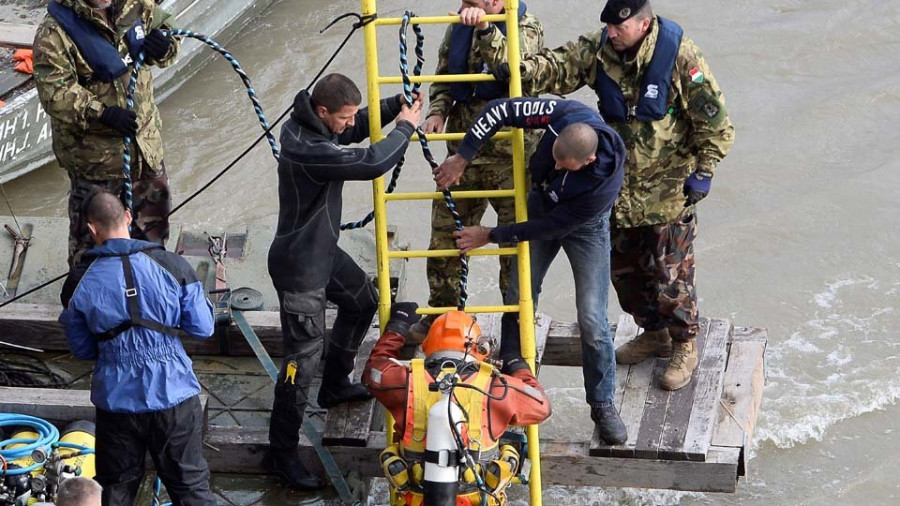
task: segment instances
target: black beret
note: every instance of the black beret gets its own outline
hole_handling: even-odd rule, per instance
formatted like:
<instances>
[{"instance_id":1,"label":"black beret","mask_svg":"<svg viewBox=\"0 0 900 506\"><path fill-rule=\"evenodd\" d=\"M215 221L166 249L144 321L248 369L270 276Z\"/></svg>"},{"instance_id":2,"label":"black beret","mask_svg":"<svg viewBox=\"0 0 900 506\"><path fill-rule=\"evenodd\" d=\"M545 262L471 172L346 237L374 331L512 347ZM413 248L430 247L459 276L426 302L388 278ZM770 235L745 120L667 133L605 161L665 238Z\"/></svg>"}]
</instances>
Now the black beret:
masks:
<instances>
[{"instance_id":1,"label":"black beret","mask_svg":"<svg viewBox=\"0 0 900 506\"><path fill-rule=\"evenodd\" d=\"M634 16L646 4L648 0L608 0L608 1L601 14L600 18L601 22L615 25L621 23Z\"/></svg>"}]
</instances>

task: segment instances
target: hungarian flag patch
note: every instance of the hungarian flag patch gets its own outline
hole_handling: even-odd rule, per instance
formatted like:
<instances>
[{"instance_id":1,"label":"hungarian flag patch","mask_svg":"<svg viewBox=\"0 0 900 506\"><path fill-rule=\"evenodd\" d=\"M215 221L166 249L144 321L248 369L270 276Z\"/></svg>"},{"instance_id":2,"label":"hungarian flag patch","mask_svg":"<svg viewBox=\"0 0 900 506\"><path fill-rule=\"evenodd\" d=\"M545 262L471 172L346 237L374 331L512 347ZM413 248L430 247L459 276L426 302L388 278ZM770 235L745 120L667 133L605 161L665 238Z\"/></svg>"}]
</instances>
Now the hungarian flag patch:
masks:
<instances>
[{"instance_id":1,"label":"hungarian flag patch","mask_svg":"<svg viewBox=\"0 0 900 506\"><path fill-rule=\"evenodd\" d=\"M694 67L688 72L693 82L698 83L702 82L704 78L704 74L700 70L698 67Z\"/></svg>"}]
</instances>

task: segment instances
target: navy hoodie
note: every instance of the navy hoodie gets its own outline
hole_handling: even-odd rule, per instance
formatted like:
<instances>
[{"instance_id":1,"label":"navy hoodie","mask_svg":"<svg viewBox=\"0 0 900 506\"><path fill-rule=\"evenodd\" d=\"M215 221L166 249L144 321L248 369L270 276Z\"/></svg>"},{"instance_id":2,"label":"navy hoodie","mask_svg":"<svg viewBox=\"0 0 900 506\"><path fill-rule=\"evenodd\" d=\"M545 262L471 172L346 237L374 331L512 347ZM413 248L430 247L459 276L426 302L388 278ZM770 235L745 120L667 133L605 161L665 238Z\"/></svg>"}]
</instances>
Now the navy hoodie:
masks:
<instances>
[{"instance_id":1,"label":"navy hoodie","mask_svg":"<svg viewBox=\"0 0 900 506\"><path fill-rule=\"evenodd\" d=\"M490 101L468 131L456 154L471 162L485 141L502 128L509 126L530 129L543 129L545 132L529 164L534 194L539 198L544 214L526 222L494 228L490 234L493 242L506 243L542 239L557 239L563 237L582 224L610 210L622 187L625 146L620 136L603 121L598 113L578 101L538 98L508 98ZM594 128L599 138L595 161L578 171L556 170L552 147L559 133L566 127L575 123L585 123Z\"/></svg>"}]
</instances>

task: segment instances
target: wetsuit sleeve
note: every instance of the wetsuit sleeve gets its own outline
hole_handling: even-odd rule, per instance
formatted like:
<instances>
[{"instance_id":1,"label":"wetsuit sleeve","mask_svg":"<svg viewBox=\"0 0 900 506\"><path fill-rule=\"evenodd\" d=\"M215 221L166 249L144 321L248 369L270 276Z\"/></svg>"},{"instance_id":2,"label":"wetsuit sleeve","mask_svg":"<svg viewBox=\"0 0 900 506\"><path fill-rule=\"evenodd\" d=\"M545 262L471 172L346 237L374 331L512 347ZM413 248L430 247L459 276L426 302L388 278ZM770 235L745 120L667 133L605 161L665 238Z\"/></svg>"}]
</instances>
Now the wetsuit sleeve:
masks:
<instances>
[{"instance_id":1,"label":"wetsuit sleeve","mask_svg":"<svg viewBox=\"0 0 900 506\"><path fill-rule=\"evenodd\" d=\"M362 377L362 382L378 401L393 413L395 419L399 422L405 418L406 399L409 373L407 368L392 361L400 356L400 352L405 343L405 337L393 331L387 331L381 337L374 347L366 364Z\"/></svg>"},{"instance_id":2,"label":"wetsuit sleeve","mask_svg":"<svg viewBox=\"0 0 900 506\"><path fill-rule=\"evenodd\" d=\"M685 38L680 47L675 71L680 78L676 84L682 88L683 106L691 124L690 144L698 159L697 168L713 172L718 164L728 153L734 142L734 128L726 110L724 97L699 48L689 39Z\"/></svg>"},{"instance_id":3,"label":"wetsuit sleeve","mask_svg":"<svg viewBox=\"0 0 900 506\"><path fill-rule=\"evenodd\" d=\"M337 147L330 143L320 143L304 151L301 159L294 159L287 149L282 152L282 158L301 165L315 179L320 181L337 180L356 180L360 181L373 180L393 168L405 152L415 127L407 121L401 121L386 138L366 148L351 148Z\"/></svg>"},{"instance_id":4,"label":"wetsuit sleeve","mask_svg":"<svg viewBox=\"0 0 900 506\"><path fill-rule=\"evenodd\" d=\"M338 143L342 145L347 145L361 142L370 137L370 123L369 119L368 108L362 108L357 113L355 119L354 126L348 128L338 136ZM382 128L391 123L401 110L401 95L382 99L380 103L381 121Z\"/></svg>"},{"instance_id":5,"label":"wetsuit sleeve","mask_svg":"<svg viewBox=\"0 0 900 506\"><path fill-rule=\"evenodd\" d=\"M523 94L535 96L550 93L563 95L571 93L591 83L590 79L600 46L600 31L594 33L583 35L576 40L554 49L543 48L533 54L527 55L521 60ZM479 48L484 59L492 68L507 60L505 46L502 33L495 29L491 34L479 40Z\"/></svg>"},{"instance_id":6,"label":"wetsuit sleeve","mask_svg":"<svg viewBox=\"0 0 900 506\"><path fill-rule=\"evenodd\" d=\"M539 382L528 369L521 369L510 375L505 375L505 379L508 385L508 390L500 381L495 378L492 384L492 395L501 396L506 389L507 394L503 401L491 400L492 427L504 426L503 422L509 425L522 426L541 423L547 419L552 413L550 402Z\"/></svg>"},{"instance_id":7,"label":"wetsuit sleeve","mask_svg":"<svg viewBox=\"0 0 900 506\"><path fill-rule=\"evenodd\" d=\"M449 116L450 110L453 104L449 83L432 83L429 89L429 107L426 117L437 115L445 119ZM453 24L447 27L445 34L438 51L438 63L435 71L435 75L445 75L449 74L449 48Z\"/></svg>"},{"instance_id":8,"label":"wetsuit sleeve","mask_svg":"<svg viewBox=\"0 0 900 506\"><path fill-rule=\"evenodd\" d=\"M58 319L63 328L72 353L76 358L84 360L92 360L97 358L97 342L90 331L83 313L77 306L75 297L78 285L84 273L84 269L76 269L66 279L61 296L64 308Z\"/></svg>"},{"instance_id":9,"label":"wetsuit sleeve","mask_svg":"<svg viewBox=\"0 0 900 506\"><path fill-rule=\"evenodd\" d=\"M560 119L572 105L569 101L553 99L537 98L506 98L494 100L488 103L470 127L456 153L468 161L473 160L484 143L502 128L509 126L528 129L544 129L554 121Z\"/></svg>"},{"instance_id":10,"label":"wetsuit sleeve","mask_svg":"<svg viewBox=\"0 0 900 506\"><path fill-rule=\"evenodd\" d=\"M214 332L214 316L213 307L206 295L202 284L188 263L181 259L191 275L182 285L180 307L181 305L181 318L179 327L192 337L205 339L211 337Z\"/></svg>"},{"instance_id":11,"label":"wetsuit sleeve","mask_svg":"<svg viewBox=\"0 0 900 506\"><path fill-rule=\"evenodd\" d=\"M83 130L87 130L91 121L99 120L105 106L95 94L79 84L75 68L68 52L75 50L74 45L64 33L59 25L44 23L39 28L35 37L34 54L34 76L39 98L45 112L55 120L68 125L74 125Z\"/></svg>"}]
</instances>

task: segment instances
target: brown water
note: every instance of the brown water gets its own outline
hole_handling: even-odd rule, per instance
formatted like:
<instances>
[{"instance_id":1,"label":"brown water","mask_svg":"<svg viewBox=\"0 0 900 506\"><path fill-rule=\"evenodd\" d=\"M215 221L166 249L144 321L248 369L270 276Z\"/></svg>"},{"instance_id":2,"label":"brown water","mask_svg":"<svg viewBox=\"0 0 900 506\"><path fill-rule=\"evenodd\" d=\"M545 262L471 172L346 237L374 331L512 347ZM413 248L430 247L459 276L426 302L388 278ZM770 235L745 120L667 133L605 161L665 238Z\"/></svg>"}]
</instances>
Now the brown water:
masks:
<instances>
[{"instance_id":1,"label":"brown water","mask_svg":"<svg viewBox=\"0 0 900 506\"><path fill-rule=\"evenodd\" d=\"M618 490L548 488L545 498L569 504L898 504L900 429L898 360L900 317L900 248L896 196L900 183L900 135L895 123L900 115L900 7L897 0L842 2L830 0L686 0L655 3L660 13L683 24L686 33L700 45L725 93L738 142L717 174L711 196L702 203L697 246L698 286L704 315L729 318L737 324L769 328L768 381L748 477L736 495L696 494ZM216 60L162 106L167 157L177 202L204 182L256 138L259 130L241 84L225 62ZM254 22L229 47L251 76L270 117L276 117L311 79L349 27L345 23L320 36L318 30L339 13L360 10L357 1L318 2L283 0ZM178 215L177 220L229 226L276 219L275 166L267 147L261 145L240 165ZM554 403L554 421L542 430L547 436L586 436L590 429L579 375L548 368L543 374ZM63 172L49 166L5 187L18 214L63 216L67 185ZM548 45L555 46L597 27L601 1L564 0L551 2L532 1L529 9L543 20ZM544 288L542 310L561 320L575 319L570 270L560 257ZM391 219L415 248L425 248L428 239L427 204L391 204ZM470 283L473 303L497 302L492 260L477 260ZM362 36L358 33L331 68L364 83ZM344 218L362 217L371 207L370 184L354 183L347 185ZM400 191L431 190L427 166L413 154L402 178ZM380 2L381 15L398 15L411 6L428 15L457 9L457 2L431 2L417 5L391 0ZM383 74L396 74L396 30L382 28L380 66ZM410 282L409 297L423 304L427 297L425 282ZM441 29L429 26L427 54L433 58ZM410 280L423 280L424 262L410 262ZM593 104L595 100L589 90L572 96ZM615 322L620 310L612 306L609 317ZM398 85L383 92L398 93Z\"/></svg>"}]
</instances>

